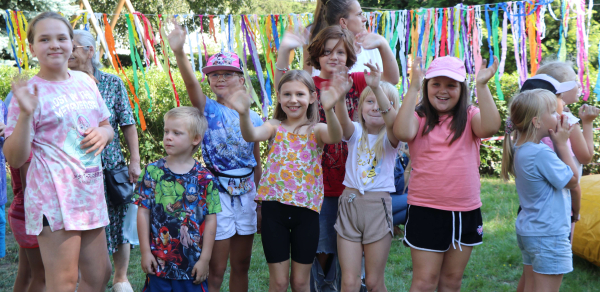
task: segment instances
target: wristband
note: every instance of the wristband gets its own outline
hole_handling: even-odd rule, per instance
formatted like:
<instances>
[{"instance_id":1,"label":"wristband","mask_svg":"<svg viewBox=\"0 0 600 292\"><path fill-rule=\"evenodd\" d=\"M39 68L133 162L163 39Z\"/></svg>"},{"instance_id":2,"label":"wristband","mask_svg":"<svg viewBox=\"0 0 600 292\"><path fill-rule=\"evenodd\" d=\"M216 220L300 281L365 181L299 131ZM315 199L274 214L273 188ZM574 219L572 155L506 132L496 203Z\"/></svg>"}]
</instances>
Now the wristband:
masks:
<instances>
[{"instance_id":1,"label":"wristband","mask_svg":"<svg viewBox=\"0 0 600 292\"><path fill-rule=\"evenodd\" d=\"M387 110L383 110L379 109L378 110L380 113L385 114L389 112L392 108L393 106L393 102L391 102L390 106Z\"/></svg>"},{"instance_id":2,"label":"wristband","mask_svg":"<svg viewBox=\"0 0 600 292\"><path fill-rule=\"evenodd\" d=\"M280 69L282 68L277 67L276 63L275 66L276 70L281 71L285 73L290 70L289 66L286 68Z\"/></svg>"}]
</instances>

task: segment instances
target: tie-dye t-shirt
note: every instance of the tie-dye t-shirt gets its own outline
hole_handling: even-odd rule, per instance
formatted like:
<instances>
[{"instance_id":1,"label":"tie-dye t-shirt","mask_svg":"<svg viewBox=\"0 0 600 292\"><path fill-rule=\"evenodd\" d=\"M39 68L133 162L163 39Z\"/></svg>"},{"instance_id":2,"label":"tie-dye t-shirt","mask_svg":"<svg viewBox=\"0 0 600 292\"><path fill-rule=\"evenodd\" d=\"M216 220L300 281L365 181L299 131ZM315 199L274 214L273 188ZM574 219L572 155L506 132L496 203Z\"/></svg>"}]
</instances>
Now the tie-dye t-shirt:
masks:
<instances>
[{"instance_id":1,"label":"tie-dye t-shirt","mask_svg":"<svg viewBox=\"0 0 600 292\"><path fill-rule=\"evenodd\" d=\"M27 176L27 186L25 194L26 232L31 235L38 235L42 229L42 215L46 216L52 231L63 229L68 230L90 230L106 226L109 222L104 193L101 155L94 156L95 151L86 155L86 149L80 149L80 143L84 138L84 132L91 127L97 127L99 123L108 119L110 115L94 81L86 74L78 71L69 71L69 79L62 81L48 81L35 76L28 81L30 91L35 84L39 91L39 104L33 115L30 139L32 143L33 156ZM13 133L20 111L17 100L13 98L8 110L8 121L6 131L6 138Z\"/></svg>"}]
</instances>

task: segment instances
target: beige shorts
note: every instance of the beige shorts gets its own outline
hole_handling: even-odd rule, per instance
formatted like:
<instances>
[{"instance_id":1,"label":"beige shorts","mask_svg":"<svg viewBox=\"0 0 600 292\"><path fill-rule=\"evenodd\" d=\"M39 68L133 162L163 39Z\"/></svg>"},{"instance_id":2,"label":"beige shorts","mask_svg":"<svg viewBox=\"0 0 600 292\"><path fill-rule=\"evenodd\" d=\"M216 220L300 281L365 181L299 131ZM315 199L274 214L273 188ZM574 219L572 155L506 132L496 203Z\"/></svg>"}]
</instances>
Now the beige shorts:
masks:
<instances>
[{"instance_id":1,"label":"beige shorts","mask_svg":"<svg viewBox=\"0 0 600 292\"><path fill-rule=\"evenodd\" d=\"M338 216L334 227L340 237L353 242L360 242L363 244L369 244L378 241L384 237L389 233L393 234L392 201L389 192L366 192L363 196L357 189L346 188L339 198L338 207Z\"/></svg>"}]
</instances>

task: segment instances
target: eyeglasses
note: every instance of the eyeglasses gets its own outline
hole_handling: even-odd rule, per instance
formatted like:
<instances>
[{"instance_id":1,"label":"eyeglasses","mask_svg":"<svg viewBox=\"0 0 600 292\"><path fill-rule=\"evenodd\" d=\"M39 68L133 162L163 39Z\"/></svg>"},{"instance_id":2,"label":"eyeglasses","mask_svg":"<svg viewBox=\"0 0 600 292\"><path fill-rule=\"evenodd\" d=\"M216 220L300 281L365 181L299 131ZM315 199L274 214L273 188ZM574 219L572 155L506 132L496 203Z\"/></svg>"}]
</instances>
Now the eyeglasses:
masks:
<instances>
[{"instance_id":1,"label":"eyeglasses","mask_svg":"<svg viewBox=\"0 0 600 292\"><path fill-rule=\"evenodd\" d=\"M74 45L73 48L73 52L78 48L86 48L91 46L78 46Z\"/></svg>"},{"instance_id":2,"label":"eyeglasses","mask_svg":"<svg viewBox=\"0 0 600 292\"><path fill-rule=\"evenodd\" d=\"M227 81L231 79L233 77L239 75L237 74L228 72L223 74L213 73L208 74L209 79L212 81L217 81L220 79L221 75L225 81Z\"/></svg>"}]
</instances>

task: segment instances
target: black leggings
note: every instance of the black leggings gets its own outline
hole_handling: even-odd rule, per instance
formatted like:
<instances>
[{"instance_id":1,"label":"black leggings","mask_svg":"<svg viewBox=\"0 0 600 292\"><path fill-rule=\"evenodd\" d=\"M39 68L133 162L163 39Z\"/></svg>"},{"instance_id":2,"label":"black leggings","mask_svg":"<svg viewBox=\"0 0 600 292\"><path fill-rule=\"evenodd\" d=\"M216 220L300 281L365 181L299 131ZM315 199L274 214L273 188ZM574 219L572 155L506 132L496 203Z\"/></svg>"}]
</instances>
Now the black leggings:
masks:
<instances>
[{"instance_id":1,"label":"black leggings","mask_svg":"<svg viewBox=\"0 0 600 292\"><path fill-rule=\"evenodd\" d=\"M264 201L262 207L262 217L261 228L263 248L267 263L277 263L285 261L290 258L290 246L292 260L301 264L312 264L317 250L319 235L319 214L316 212L307 208L288 205L273 201Z\"/></svg>"}]
</instances>

